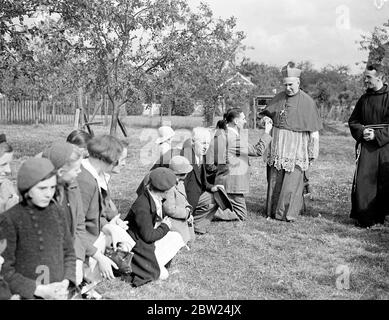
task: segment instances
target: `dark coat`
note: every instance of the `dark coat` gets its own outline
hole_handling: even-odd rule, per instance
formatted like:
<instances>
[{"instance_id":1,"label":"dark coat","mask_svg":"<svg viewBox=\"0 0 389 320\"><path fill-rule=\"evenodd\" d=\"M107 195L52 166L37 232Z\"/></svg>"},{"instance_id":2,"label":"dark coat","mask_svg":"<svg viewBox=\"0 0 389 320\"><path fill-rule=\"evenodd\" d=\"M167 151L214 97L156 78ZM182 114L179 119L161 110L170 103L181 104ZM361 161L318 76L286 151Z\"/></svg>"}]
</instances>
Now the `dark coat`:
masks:
<instances>
[{"instance_id":1,"label":"dark coat","mask_svg":"<svg viewBox=\"0 0 389 320\"><path fill-rule=\"evenodd\" d=\"M135 201L128 214L124 220L128 222L129 229L127 231L136 243L132 250L134 254L132 261L132 273L130 281L131 281L132 285L137 287L159 278L160 270L155 254L155 242L163 238L169 231L169 227L163 223L154 229L155 222L160 221L160 219L157 213L155 204L147 188L144 193L139 196Z\"/></svg>"},{"instance_id":2,"label":"dark coat","mask_svg":"<svg viewBox=\"0 0 389 320\"><path fill-rule=\"evenodd\" d=\"M191 206L195 209L197 206L200 197L202 193L206 191L211 192L211 188L214 186L209 181L209 176L214 176L215 172L212 171L216 169L212 164L207 165L207 157L203 155L203 163L200 165L196 164L194 151L190 138L184 142L183 147L181 151L181 155L186 157L189 160L193 167L193 169L187 176L184 181L185 189L188 201ZM213 168L208 170L207 168Z\"/></svg>"},{"instance_id":3,"label":"dark coat","mask_svg":"<svg viewBox=\"0 0 389 320\"><path fill-rule=\"evenodd\" d=\"M375 135L375 139L371 141L365 141L363 138L363 131L366 125L381 124L389 124L389 93L388 86L386 85L376 92L372 90L367 90L365 94L359 99L349 119L349 126L352 135L361 148L357 169L357 173L354 179L352 191L352 205L350 217L355 219L359 222L361 226L370 226L376 223L384 223L385 215L389 215L389 203L387 200L389 193L389 127L374 130Z\"/></svg>"},{"instance_id":4,"label":"dark coat","mask_svg":"<svg viewBox=\"0 0 389 320\"><path fill-rule=\"evenodd\" d=\"M10 287L12 294L19 294L22 298L33 299L36 288L38 277L42 276L43 271L48 270L48 283L63 281L65 279L75 283L75 255L72 240L67 223L57 205L52 202L49 206L43 209L30 205L20 203L5 212L0 227L0 239L7 238L7 247L3 254L5 261L1 271L1 274Z\"/></svg>"},{"instance_id":5,"label":"dark coat","mask_svg":"<svg viewBox=\"0 0 389 320\"><path fill-rule=\"evenodd\" d=\"M58 186L58 193L56 196L58 203L62 208L65 214L71 235L74 241L74 246L76 258L83 261L85 260L85 250L84 243L87 242L87 238L85 226L85 218L83 210L81 193L77 182L75 181L69 185L63 186Z\"/></svg>"},{"instance_id":6,"label":"dark coat","mask_svg":"<svg viewBox=\"0 0 389 320\"><path fill-rule=\"evenodd\" d=\"M90 172L82 166L80 174L77 177L77 181L79 186L82 202L86 233L85 241L83 244L85 248L86 256L93 256L96 252L97 248L92 245L97 239L103 226L109 222L113 217L115 213L110 212L107 207L107 200L110 195L105 194L105 190L101 191L97 182Z\"/></svg>"}]
</instances>

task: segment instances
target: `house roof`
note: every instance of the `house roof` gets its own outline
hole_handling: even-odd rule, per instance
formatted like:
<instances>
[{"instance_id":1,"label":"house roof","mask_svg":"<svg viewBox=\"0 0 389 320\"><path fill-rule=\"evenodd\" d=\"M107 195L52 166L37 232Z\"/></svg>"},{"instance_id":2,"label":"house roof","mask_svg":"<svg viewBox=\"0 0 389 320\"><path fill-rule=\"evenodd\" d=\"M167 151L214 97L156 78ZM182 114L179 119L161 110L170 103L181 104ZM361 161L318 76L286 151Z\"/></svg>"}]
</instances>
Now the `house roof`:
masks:
<instances>
[{"instance_id":1,"label":"house roof","mask_svg":"<svg viewBox=\"0 0 389 320\"><path fill-rule=\"evenodd\" d=\"M236 74L227 80L226 81L223 85L229 84L230 83L232 85L244 85L255 86L255 84L251 82L252 81L248 78L244 76L239 72L236 73Z\"/></svg>"}]
</instances>

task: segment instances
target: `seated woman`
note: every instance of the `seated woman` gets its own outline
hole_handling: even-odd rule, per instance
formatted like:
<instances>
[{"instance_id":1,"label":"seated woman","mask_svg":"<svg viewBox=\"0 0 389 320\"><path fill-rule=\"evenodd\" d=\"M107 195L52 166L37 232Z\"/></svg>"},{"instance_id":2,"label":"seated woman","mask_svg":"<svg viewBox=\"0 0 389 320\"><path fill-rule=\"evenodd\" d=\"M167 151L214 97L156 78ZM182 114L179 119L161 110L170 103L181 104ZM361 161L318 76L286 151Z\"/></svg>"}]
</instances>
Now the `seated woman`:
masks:
<instances>
[{"instance_id":1,"label":"seated woman","mask_svg":"<svg viewBox=\"0 0 389 320\"><path fill-rule=\"evenodd\" d=\"M7 239L7 246L3 255L5 261L1 273L10 288L12 294L18 294L23 298L32 299L36 297L46 299L67 299L69 283L75 284L75 255L71 236L65 219L62 212L52 200L56 189L56 180L55 169L50 160L42 158L30 158L23 163L19 170L17 178L17 186L23 201L3 213L0 230L0 239Z\"/></svg>"},{"instance_id":2,"label":"seated woman","mask_svg":"<svg viewBox=\"0 0 389 320\"><path fill-rule=\"evenodd\" d=\"M121 156L123 151L123 146L117 138L109 135L95 137L89 141L87 146L89 158L83 160L80 174L77 177L82 199L87 242L84 244L86 252L86 256L91 258L89 261L89 267L84 272L84 278L92 282L97 283L101 281L101 277L109 279L114 279L112 267L117 269L116 264L104 254L106 247L113 245L116 250L117 243L121 242L126 249L130 251L135 243L125 230L129 227L119 217L118 212L112 209L110 205L111 201L106 178L106 173L110 173L114 167L118 165Z\"/></svg>"},{"instance_id":3,"label":"seated woman","mask_svg":"<svg viewBox=\"0 0 389 320\"><path fill-rule=\"evenodd\" d=\"M56 142L42 152L42 158L48 158L53 164L57 173L57 190L55 195L55 199L64 212L74 244L75 253L77 258L76 265L76 275L77 285L81 284L83 277L83 263L85 259L85 249L83 244L86 240L85 221L83 213L83 205L80 190L76 178L80 172L82 158L83 154L81 150L74 145L66 142Z\"/></svg>"},{"instance_id":4,"label":"seated woman","mask_svg":"<svg viewBox=\"0 0 389 320\"><path fill-rule=\"evenodd\" d=\"M172 225L171 230L180 233L186 245L189 241L194 241L195 236L193 226L193 217L191 214L193 207L189 204L185 190L184 181L188 173L192 171L193 168L188 159L182 156L175 156L170 160L169 167L176 176L177 184L167 192L166 199L162 206L163 214L172 218Z\"/></svg>"},{"instance_id":5,"label":"seated woman","mask_svg":"<svg viewBox=\"0 0 389 320\"><path fill-rule=\"evenodd\" d=\"M0 137L0 214L15 205L19 202L19 198L13 184L7 177L11 175L11 171L10 164L12 160L13 156L13 149L11 145L7 143L5 134L1 134Z\"/></svg>"},{"instance_id":6,"label":"seated woman","mask_svg":"<svg viewBox=\"0 0 389 320\"><path fill-rule=\"evenodd\" d=\"M146 284L148 282L159 279L165 279L169 276L166 266L169 262L185 244L181 236L178 232L170 231L171 225L171 218L162 216L162 201L171 188L175 186L176 182L176 177L170 169L161 167L155 169L150 172L149 181L144 191L136 200L132 206L125 220L129 222L129 227L128 232L136 242L132 251L134 255L132 259L132 274L124 279L136 287Z\"/></svg>"},{"instance_id":7,"label":"seated woman","mask_svg":"<svg viewBox=\"0 0 389 320\"><path fill-rule=\"evenodd\" d=\"M193 209L187 200L187 196L185 190L184 181L188 173L194 169L190 164L188 159L182 156L175 156L170 160L169 169L171 169L176 176L177 184L166 193L166 198L163 202L162 208L163 216L167 216L171 218L171 231L176 231L181 235L185 244L186 244L190 241L194 241L195 236L193 226L193 217L191 213ZM142 182L145 186L150 183L150 173L147 173Z\"/></svg>"}]
</instances>

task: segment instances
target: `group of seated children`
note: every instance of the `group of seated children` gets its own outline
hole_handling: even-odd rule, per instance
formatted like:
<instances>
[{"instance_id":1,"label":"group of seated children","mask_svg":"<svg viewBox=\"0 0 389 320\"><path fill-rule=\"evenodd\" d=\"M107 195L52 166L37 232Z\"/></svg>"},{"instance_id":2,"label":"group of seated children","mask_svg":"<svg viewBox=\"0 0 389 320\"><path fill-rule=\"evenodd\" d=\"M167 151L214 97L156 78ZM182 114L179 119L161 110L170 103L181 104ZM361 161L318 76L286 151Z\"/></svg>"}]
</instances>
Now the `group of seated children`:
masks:
<instances>
[{"instance_id":1,"label":"group of seated children","mask_svg":"<svg viewBox=\"0 0 389 320\"><path fill-rule=\"evenodd\" d=\"M193 238L193 230L186 222L191 219L192 208L187 201L183 181L192 168L186 158L178 156L171 159L170 168L155 168L147 176L143 190L123 220L111 198L109 183L112 175L120 172L127 156L127 145L112 135L105 135L93 137L80 129L69 134L67 141L57 141L43 150L41 154L23 161L17 173L17 192L8 178L11 174L10 164L13 156L13 151L4 134L0 135L0 256L0 299L15 297L23 299L67 299L72 296L72 292L82 292L82 288L89 288L81 297L96 299L102 298L94 288L102 279L114 279L118 264L106 254L108 248L132 253L130 273L122 274L121 279L136 287L153 280L166 279L169 274L166 268L177 252Z\"/></svg>"}]
</instances>

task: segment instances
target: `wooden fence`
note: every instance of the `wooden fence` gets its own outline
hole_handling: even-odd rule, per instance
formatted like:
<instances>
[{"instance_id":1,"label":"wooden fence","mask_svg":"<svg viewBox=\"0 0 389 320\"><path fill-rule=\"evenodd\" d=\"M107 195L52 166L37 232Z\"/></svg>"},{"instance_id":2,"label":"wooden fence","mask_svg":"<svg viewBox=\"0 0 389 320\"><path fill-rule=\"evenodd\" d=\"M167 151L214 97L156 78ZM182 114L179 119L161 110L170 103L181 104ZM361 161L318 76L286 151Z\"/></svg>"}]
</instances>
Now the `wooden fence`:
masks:
<instances>
[{"instance_id":1,"label":"wooden fence","mask_svg":"<svg viewBox=\"0 0 389 320\"><path fill-rule=\"evenodd\" d=\"M60 102L53 102L43 101L41 102L29 100L20 101L16 101L0 98L0 123L26 124L37 123L62 124L73 124L76 105L73 104Z\"/></svg>"}]
</instances>

